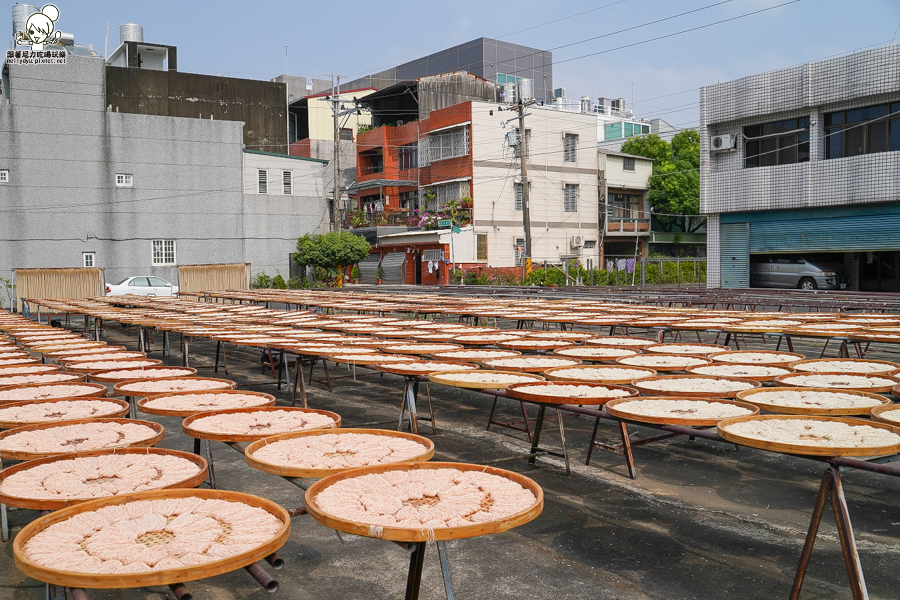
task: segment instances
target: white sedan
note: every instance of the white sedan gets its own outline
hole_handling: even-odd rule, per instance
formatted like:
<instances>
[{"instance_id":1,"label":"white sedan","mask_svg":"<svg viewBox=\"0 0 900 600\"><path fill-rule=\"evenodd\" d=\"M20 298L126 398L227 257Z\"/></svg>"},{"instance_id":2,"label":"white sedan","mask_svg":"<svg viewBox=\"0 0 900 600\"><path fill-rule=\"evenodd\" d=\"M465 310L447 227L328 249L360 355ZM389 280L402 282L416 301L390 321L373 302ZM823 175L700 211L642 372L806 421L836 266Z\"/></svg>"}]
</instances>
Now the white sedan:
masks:
<instances>
[{"instance_id":1,"label":"white sedan","mask_svg":"<svg viewBox=\"0 0 900 600\"><path fill-rule=\"evenodd\" d=\"M178 286L172 284L167 281L157 277L148 276L128 277L118 284L107 284L105 288L107 296L120 295L163 296L170 296L178 292Z\"/></svg>"}]
</instances>

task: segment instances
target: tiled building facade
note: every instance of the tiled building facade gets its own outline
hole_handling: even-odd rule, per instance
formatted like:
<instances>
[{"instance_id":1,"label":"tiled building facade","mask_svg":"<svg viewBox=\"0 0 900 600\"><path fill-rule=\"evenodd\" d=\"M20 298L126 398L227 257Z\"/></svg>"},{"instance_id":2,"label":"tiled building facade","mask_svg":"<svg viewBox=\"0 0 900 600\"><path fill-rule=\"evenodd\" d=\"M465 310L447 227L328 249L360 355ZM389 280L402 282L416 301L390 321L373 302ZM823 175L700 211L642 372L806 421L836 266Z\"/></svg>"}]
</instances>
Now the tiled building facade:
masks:
<instances>
[{"instance_id":1,"label":"tiled building facade","mask_svg":"<svg viewBox=\"0 0 900 600\"><path fill-rule=\"evenodd\" d=\"M777 254L825 253L847 267L850 288L874 291L900 291L900 85L900 45L893 45L701 88L701 212L708 215L708 281L710 287L749 287L753 257ZM720 150L711 145L716 136L732 136L719 139Z\"/></svg>"}]
</instances>

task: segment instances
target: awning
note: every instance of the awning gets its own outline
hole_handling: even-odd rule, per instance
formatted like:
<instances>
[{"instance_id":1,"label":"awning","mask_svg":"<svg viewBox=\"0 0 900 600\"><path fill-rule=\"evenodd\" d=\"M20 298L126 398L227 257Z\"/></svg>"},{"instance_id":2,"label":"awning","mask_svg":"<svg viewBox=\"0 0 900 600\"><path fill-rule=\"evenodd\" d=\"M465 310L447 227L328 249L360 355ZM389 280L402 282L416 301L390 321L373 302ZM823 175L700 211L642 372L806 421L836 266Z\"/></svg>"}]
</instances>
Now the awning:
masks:
<instances>
[{"instance_id":1,"label":"awning","mask_svg":"<svg viewBox=\"0 0 900 600\"><path fill-rule=\"evenodd\" d=\"M360 182L356 182L350 185L346 190L348 192L353 192L376 188L389 187L418 187L419 181L400 180L376 179L378 180L369 180Z\"/></svg>"}]
</instances>

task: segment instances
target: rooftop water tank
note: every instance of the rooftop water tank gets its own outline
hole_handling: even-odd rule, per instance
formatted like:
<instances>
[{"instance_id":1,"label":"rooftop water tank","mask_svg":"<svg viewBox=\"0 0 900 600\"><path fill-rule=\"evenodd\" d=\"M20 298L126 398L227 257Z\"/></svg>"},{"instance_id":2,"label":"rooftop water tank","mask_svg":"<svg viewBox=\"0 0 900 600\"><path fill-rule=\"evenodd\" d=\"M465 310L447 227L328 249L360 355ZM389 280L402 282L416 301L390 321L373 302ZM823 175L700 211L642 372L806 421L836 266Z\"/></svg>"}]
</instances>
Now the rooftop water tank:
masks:
<instances>
[{"instance_id":1,"label":"rooftop water tank","mask_svg":"<svg viewBox=\"0 0 900 600\"><path fill-rule=\"evenodd\" d=\"M12 8L12 21L13 35L18 32L24 32L26 28L26 22L29 16L36 13L41 12L39 7L27 4L15 4Z\"/></svg>"},{"instance_id":2,"label":"rooftop water tank","mask_svg":"<svg viewBox=\"0 0 900 600\"><path fill-rule=\"evenodd\" d=\"M143 29L141 25L134 23L128 23L120 25L120 43L131 42L144 42Z\"/></svg>"},{"instance_id":3,"label":"rooftop water tank","mask_svg":"<svg viewBox=\"0 0 900 600\"><path fill-rule=\"evenodd\" d=\"M533 92L534 86L532 79L522 78L517 82L519 99L523 102L528 102L534 98Z\"/></svg>"}]
</instances>

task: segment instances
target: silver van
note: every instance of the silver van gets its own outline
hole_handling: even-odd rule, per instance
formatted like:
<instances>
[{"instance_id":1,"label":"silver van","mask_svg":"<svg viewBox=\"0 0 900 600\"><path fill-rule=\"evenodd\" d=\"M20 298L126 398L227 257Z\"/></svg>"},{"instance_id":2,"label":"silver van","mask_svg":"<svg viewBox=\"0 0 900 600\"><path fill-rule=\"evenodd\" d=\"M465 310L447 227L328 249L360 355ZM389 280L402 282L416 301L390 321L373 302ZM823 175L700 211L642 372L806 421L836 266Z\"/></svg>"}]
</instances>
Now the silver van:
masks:
<instances>
[{"instance_id":1,"label":"silver van","mask_svg":"<svg viewBox=\"0 0 900 600\"><path fill-rule=\"evenodd\" d=\"M849 279L841 254L813 254L809 255L791 254L774 254L772 255L751 255L750 280L752 287L795 289L813 290L818 289L832 290L839 289L846 289Z\"/></svg>"}]
</instances>

